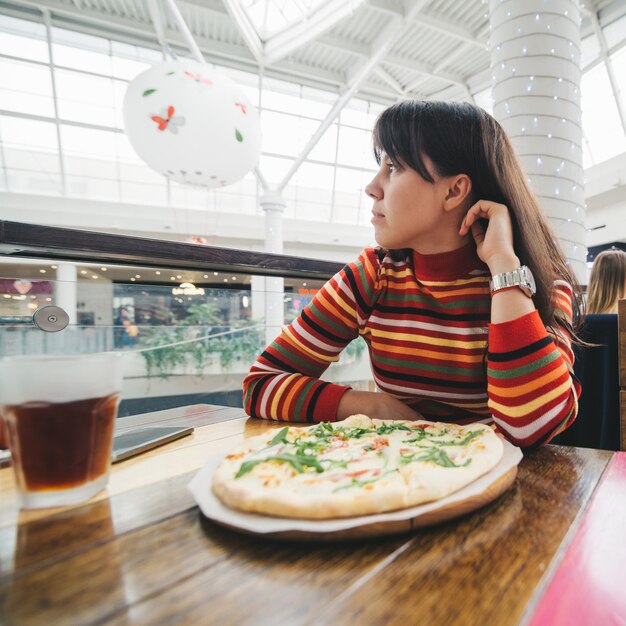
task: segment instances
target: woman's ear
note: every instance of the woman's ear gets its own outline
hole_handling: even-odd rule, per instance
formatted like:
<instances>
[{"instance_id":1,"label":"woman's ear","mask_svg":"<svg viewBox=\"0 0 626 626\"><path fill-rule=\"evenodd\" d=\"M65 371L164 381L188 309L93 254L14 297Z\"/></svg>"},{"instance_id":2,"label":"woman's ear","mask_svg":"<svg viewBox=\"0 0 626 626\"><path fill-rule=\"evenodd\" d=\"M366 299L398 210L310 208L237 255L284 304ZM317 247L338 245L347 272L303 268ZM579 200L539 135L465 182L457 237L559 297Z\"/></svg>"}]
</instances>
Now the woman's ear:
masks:
<instances>
[{"instance_id":1,"label":"woman's ear","mask_svg":"<svg viewBox=\"0 0 626 626\"><path fill-rule=\"evenodd\" d=\"M472 187L471 179L465 174L459 174L448 178L447 192L444 201L444 210L454 210L460 206L464 206L471 197Z\"/></svg>"}]
</instances>

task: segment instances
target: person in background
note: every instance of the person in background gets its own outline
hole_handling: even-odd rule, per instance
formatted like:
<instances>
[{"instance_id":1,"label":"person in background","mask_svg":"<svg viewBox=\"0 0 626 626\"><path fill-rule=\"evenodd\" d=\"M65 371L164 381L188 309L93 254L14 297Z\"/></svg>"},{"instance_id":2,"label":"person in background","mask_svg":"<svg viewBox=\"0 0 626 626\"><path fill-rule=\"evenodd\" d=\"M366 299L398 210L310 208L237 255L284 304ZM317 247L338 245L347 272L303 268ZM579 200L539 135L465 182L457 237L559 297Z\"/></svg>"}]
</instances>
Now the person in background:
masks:
<instances>
[{"instance_id":1,"label":"person in background","mask_svg":"<svg viewBox=\"0 0 626 626\"><path fill-rule=\"evenodd\" d=\"M576 325L572 317L581 311L576 280L545 219L506 134L496 120L479 107L466 103L405 101L391 106L379 116L373 132L374 152L380 168L364 191L373 201L373 222L378 248L368 248L324 285L300 314L257 359L243 383L244 406L251 417L312 422L340 420L358 412L380 419L425 419L457 423L490 422L512 442L523 447L541 445L569 426L577 415L580 386L573 374L572 336ZM320 380L321 375L351 341L360 335L367 343L375 382L381 392L360 391Z\"/></svg>"},{"instance_id":2,"label":"person in background","mask_svg":"<svg viewBox=\"0 0 626 626\"><path fill-rule=\"evenodd\" d=\"M114 345L116 348L125 347L127 344L127 330L125 326L125 322L131 322L127 308L121 307L114 321Z\"/></svg>"},{"instance_id":3,"label":"person in background","mask_svg":"<svg viewBox=\"0 0 626 626\"><path fill-rule=\"evenodd\" d=\"M626 252L618 249L602 251L595 258L590 276L587 292L587 314L616 314L618 307L618 301L626 296Z\"/></svg>"},{"instance_id":4,"label":"person in background","mask_svg":"<svg viewBox=\"0 0 626 626\"><path fill-rule=\"evenodd\" d=\"M129 319L123 321L123 325L125 328L126 336L123 345L131 347L135 346L138 340L139 329L135 323Z\"/></svg>"}]
</instances>

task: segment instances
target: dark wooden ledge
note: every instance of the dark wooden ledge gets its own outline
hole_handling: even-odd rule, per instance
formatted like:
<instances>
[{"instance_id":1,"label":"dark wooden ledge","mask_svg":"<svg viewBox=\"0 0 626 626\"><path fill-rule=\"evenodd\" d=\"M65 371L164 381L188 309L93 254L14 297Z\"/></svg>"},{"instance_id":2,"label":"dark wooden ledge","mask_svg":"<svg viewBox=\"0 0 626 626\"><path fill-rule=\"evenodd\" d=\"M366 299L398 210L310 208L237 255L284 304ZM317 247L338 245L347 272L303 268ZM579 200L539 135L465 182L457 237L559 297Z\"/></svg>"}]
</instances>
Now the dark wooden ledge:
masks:
<instances>
[{"instance_id":1,"label":"dark wooden ledge","mask_svg":"<svg viewBox=\"0 0 626 626\"><path fill-rule=\"evenodd\" d=\"M342 263L292 256L201 245L164 240L54 227L0 220L0 255L16 258L40 258L82 262L94 262L153 267L164 267L170 269L220 270L259 275L327 279L341 269Z\"/></svg>"}]
</instances>

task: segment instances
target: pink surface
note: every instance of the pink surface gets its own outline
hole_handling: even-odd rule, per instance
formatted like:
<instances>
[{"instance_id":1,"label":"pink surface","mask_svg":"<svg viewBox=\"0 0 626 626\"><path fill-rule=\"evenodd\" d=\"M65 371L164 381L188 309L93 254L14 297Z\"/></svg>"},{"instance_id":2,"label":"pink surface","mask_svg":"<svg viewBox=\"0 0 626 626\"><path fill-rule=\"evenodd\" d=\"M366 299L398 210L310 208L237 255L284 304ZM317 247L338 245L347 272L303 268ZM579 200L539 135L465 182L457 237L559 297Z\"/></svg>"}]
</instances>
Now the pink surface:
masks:
<instances>
[{"instance_id":1,"label":"pink surface","mask_svg":"<svg viewBox=\"0 0 626 626\"><path fill-rule=\"evenodd\" d=\"M529 626L622 626L626 625L626 452L617 452L613 457L593 496L592 500L563 558L529 622Z\"/></svg>"}]
</instances>

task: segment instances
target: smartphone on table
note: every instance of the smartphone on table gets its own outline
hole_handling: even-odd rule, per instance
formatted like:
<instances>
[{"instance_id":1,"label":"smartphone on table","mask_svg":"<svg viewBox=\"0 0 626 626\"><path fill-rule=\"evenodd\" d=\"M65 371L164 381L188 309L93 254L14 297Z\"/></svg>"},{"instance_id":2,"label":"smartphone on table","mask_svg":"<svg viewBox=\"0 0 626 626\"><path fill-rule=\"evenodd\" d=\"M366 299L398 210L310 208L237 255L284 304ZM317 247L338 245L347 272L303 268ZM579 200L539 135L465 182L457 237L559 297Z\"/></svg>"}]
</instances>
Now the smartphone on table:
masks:
<instances>
[{"instance_id":1,"label":"smartphone on table","mask_svg":"<svg viewBox=\"0 0 626 626\"><path fill-rule=\"evenodd\" d=\"M132 457L190 434L194 431L193 427L146 427L119 434L114 436L112 453L111 458L113 463Z\"/></svg>"}]
</instances>

